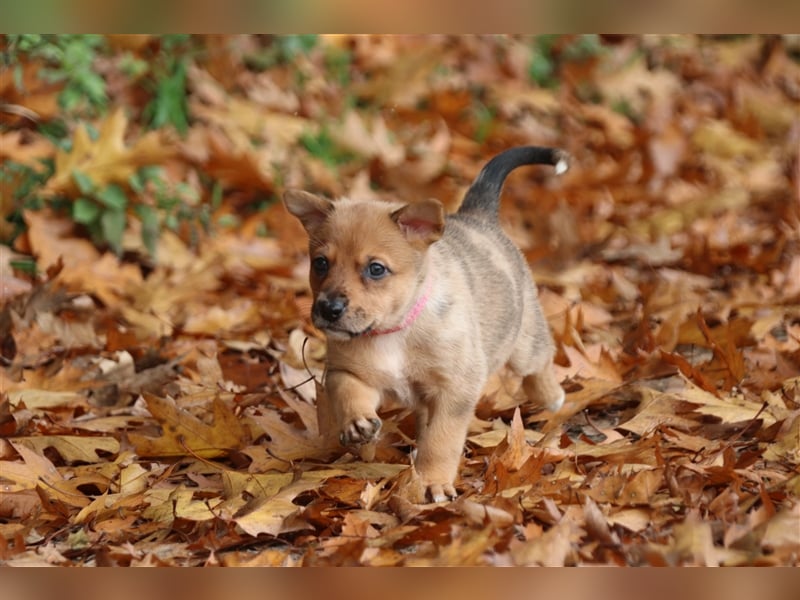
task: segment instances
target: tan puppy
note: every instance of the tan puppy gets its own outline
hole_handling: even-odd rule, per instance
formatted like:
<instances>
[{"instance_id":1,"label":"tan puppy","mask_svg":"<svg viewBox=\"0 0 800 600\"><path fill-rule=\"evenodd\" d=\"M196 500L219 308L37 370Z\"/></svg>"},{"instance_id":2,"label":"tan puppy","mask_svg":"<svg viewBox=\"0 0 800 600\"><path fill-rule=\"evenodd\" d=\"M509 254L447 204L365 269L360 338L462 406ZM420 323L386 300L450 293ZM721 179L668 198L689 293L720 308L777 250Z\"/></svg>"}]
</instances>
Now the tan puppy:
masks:
<instances>
[{"instance_id":1,"label":"tan puppy","mask_svg":"<svg viewBox=\"0 0 800 600\"><path fill-rule=\"evenodd\" d=\"M456 215L445 216L442 205L434 199L408 204L342 198L334 202L304 191L287 191L283 198L288 210L300 219L309 236L310 282L314 297L312 316L314 324L326 333L328 344L324 387L342 445L367 443L375 438L382 424L376 412L384 395L391 394L414 408L417 418L417 443L416 468L433 502L456 497L454 483L473 410L490 375L505 363L523 378L523 389L530 400L555 411L563 404L564 394L552 371L553 342L537 298L537 291L524 258L498 225L499 195L506 176L518 166L532 164L555 165L558 173L566 169L566 154L556 149L521 146L501 153L487 164L473 183Z\"/></svg>"}]
</instances>

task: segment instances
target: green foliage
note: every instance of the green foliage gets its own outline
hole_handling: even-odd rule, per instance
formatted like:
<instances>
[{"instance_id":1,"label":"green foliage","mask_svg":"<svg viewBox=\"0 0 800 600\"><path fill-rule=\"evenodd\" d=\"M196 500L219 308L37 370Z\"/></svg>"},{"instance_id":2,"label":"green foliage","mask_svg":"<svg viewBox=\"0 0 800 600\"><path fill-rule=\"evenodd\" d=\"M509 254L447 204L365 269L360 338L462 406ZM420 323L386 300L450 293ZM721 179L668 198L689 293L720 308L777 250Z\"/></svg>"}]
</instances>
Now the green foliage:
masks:
<instances>
[{"instance_id":1,"label":"green foliage","mask_svg":"<svg viewBox=\"0 0 800 600\"><path fill-rule=\"evenodd\" d=\"M328 48L325 57L325 65L331 77L340 85L345 86L349 84L351 76L350 74L352 61L352 56L351 52L345 49L335 48Z\"/></svg>"},{"instance_id":2,"label":"green foliage","mask_svg":"<svg viewBox=\"0 0 800 600\"><path fill-rule=\"evenodd\" d=\"M554 87L557 83L554 78L555 68L555 61L553 55L553 45L559 36L553 35L540 35L535 38L533 45L533 51L529 71L530 78L542 87Z\"/></svg>"},{"instance_id":3,"label":"green foliage","mask_svg":"<svg viewBox=\"0 0 800 600\"><path fill-rule=\"evenodd\" d=\"M79 34L65 35L9 34L7 38L8 43L7 60L16 65L15 82L20 89L21 83L20 58L24 56L43 61L47 66L39 71L39 76L46 81L56 83L64 82L65 86L59 97L59 102L65 111L94 114L100 112L107 106L108 100L105 80L94 68L96 56L108 51L104 36Z\"/></svg>"},{"instance_id":4,"label":"green foliage","mask_svg":"<svg viewBox=\"0 0 800 600\"><path fill-rule=\"evenodd\" d=\"M257 71L264 71L276 65L289 62L298 55L307 54L318 45L318 36L314 34L302 34L297 35L271 36L269 43L258 51L245 56L245 64L250 68Z\"/></svg>"},{"instance_id":5,"label":"green foliage","mask_svg":"<svg viewBox=\"0 0 800 600\"><path fill-rule=\"evenodd\" d=\"M37 192L52 174L54 170L53 160L41 161L39 170L34 168L11 161L4 161L0 170L0 199L3 203L4 214L3 219L12 226L4 236L0 236L0 243L11 243L25 228L23 217L23 210L38 210L45 206L46 202ZM9 198L2 198L1 195L9 193ZM0 231L5 231L1 227Z\"/></svg>"},{"instance_id":6,"label":"green foliage","mask_svg":"<svg viewBox=\"0 0 800 600\"><path fill-rule=\"evenodd\" d=\"M136 204L134 211L142 223L142 239L150 254L155 256L155 247L162 225L173 231L180 229L184 225L188 226L190 235L194 238L198 233L198 226L206 231L210 227L211 215L215 203L214 198L221 195L221 188L215 184L211 203L201 203L201 198L192 187L182 182L171 186L163 176L162 168L156 166L142 167L131 178L129 184L133 192L143 197L152 196L152 203L141 202Z\"/></svg>"},{"instance_id":7,"label":"green foliage","mask_svg":"<svg viewBox=\"0 0 800 600\"><path fill-rule=\"evenodd\" d=\"M181 135L185 135L189 127L187 95L187 68L198 52L190 36L183 34L161 36L160 47L155 53L148 72L147 87L152 90L153 98L144 111L144 119L153 130L171 124Z\"/></svg>"},{"instance_id":8,"label":"green foliage","mask_svg":"<svg viewBox=\"0 0 800 600\"><path fill-rule=\"evenodd\" d=\"M71 209L71 218L77 223L86 227L94 243L101 245L107 245L118 254L122 254L122 240L127 222L127 216L128 198L124 189L117 184L111 184L98 189L89 177L78 171L74 171L72 175L75 183L82 195L73 201Z\"/></svg>"},{"instance_id":9,"label":"green foliage","mask_svg":"<svg viewBox=\"0 0 800 600\"><path fill-rule=\"evenodd\" d=\"M333 167L350 162L356 157L353 153L342 148L336 144L326 129L322 128L317 134L305 134L300 138L300 142L311 155L321 160L329 166Z\"/></svg>"},{"instance_id":10,"label":"green foliage","mask_svg":"<svg viewBox=\"0 0 800 600\"><path fill-rule=\"evenodd\" d=\"M601 54L605 51L599 36L595 34L584 34L576 36L567 43L562 43L564 38L560 35L543 35L535 36L532 46L532 55L528 70L529 77L539 86L547 88L554 88L558 86L559 82L557 77L559 65L564 62L581 62Z\"/></svg>"},{"instance_id":11,"label":"green foliage","mask_svg":"<svg viewBox=\"0 0 800 600\"><path fill-rule=\"evenodd\" d=\"M0 182L12 191L5 219L13 225L9 239L0 240L9 243L24 230L23 211L48 206L67 213L74 222L85 229L95 244L109 247L118 254L122 252L122 239L129 217L141 220L143 243L153 256L161 227L176 229L189 222L191 228L209 228L211 207L199 205L198 194L185 184L169 185L158 167L142 167L125 186L115 183L99 188L86 174L76 171L71 174L80 194L77 198L43 197L38 192L53 174L53 162L48 160L42 169L35 169L5 160L0 171ZM23 92L22 63L40 60L45 66L38 72L44 81L65 83L58 99L63 112L62 118L37 123L38 131L62 150L71 151L70 129L80 123L95 140L98 132L84 117L103 115L108 108L106 82L97 69L97 59L109 53L106 37L97 35L64 35L8 34L2 58L3 65L13 65L13 81L18 90ZM171 125L182 135L188 131L187 82L188 65L198 54L197 45L190 34L162 35L136 53L122 52L117 57L116 67L151 96L141 115L141 123L153 129ZM308 36L295 36L297 40L283 42L282 51L286 56L303 49L309 43Z\"/></svg>"},{"instance_id":12,"label":"green foliage","mask_svg":"<svg viewBox=\"0 0 800 600\"><path fill-rule=\"evenodd\" d=\"M476 102L473 107L473 111L476 121L475 140L479 143L483 143L490 135L496 115L496 111L492 108L480 102Z\"/></svg>"},{"instance_id":13,"label":"green foliage","mask_svg":"<svg viewBox=\"0 0 800 600\"><path fill-rule=\"evenodd\" d=\"M180 59L170 59L163 69L163 74L155 80L155 96L145 111L145 117L149 122L150 127L155 129L168 124L174 126L183 136L188 131L189 123L187 105L186 74L186 62Z\"/></svg>"}]
</instances>

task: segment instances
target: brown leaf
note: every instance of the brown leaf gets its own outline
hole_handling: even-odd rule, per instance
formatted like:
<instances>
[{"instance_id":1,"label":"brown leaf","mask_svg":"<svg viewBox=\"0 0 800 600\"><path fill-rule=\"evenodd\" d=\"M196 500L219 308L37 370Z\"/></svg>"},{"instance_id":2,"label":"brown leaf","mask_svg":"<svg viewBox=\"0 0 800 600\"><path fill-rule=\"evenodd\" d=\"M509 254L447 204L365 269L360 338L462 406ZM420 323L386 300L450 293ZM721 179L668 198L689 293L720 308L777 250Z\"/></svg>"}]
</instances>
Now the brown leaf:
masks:
<instances>
[{"instance_id":1,"label":"brown leaf","mask_svg":"<svg viewBox=\"0 0 800 600\"><path fill-rule=\"evenodd\" d=\"M574 547L584 532L578 525L569 519L563 518L558 523L542 534L522 542L514 539L511 544L511 556L516 566L565 566L571 563L574 555Z\"/></svg>"},{"instance_id":2,"label":"brown leaf","mask_svg":"<svg viewBox=\"0 0 800 600\"><path fill-rule=\"evenodd\" d=\"M49 448L53 449L68 463L78 462L91 463L97 462L100 458L100 452L116 455L120 449L120 443L112 437L56 435L42 435L22 438L17 439L19 444L27 446L39 454L44 455L44 451Z\"/></svg>"},{"instance_id":3,"label":"brown leaf","mask_svg":"<svg viewBox=\"0 0 800 600\"><path fill-rule=\"evenodd\" d=\"M298 521L291 522L291 518L301 514L302 508L291 501L298 495L317 486L317 481L305 481L301 480L288 485L275 494L267 497L260 497L250 506L245 507L234 520L248 534L254 536L264 533L276 536L283 532L298 529Z\"/></svg>"},{"instance_id":4,"label":"brown leaf","mask_svg":"<svg viewBox=\"0 0 800 600\"><path fill-rule=\"evenodd\" d=\"M207 424L177 406L174 400L145 393L143 397L150 412L163 429L163 434L156 438L134 433L128 435L140 456L183 456L196 455L209 458L226 455L233 450L241 448L248 439L247 432L237 417L219 396L215 397L211 406L213 413L213 424Z\"/></svg>"}]
</instances>

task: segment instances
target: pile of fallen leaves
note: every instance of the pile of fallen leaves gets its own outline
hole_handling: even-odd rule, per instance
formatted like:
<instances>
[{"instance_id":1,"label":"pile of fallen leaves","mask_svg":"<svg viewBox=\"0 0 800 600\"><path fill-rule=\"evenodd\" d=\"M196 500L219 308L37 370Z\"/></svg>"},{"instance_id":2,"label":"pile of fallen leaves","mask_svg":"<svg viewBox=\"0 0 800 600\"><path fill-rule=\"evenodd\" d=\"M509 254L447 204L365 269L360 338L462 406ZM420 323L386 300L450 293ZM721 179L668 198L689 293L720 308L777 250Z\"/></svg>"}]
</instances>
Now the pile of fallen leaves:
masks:
<instances>
[{"instance_id":1,"label":"pile of fallen leaves","mask_svg":"<svg viewBox=\"0 0 800 600\"><path fill-rule=\"evenodd\" d=\"M41 192L75 199L75 169L102 183L126 180L141 164L161 164L172 181L186 183L208 205L214 183L222 192L207 233L162 229L153 256L143 245L140 221L130 217L119 252L98 249L64 211L26 210L24 234L0 250L0 390L0 562L11 565L796 565L800 562L800 216L798 150L800 143L800 63L794 37L606 37L593 52L575 55L571 37L553 41L553 85L537 85L530 72L538 47L530 37L323 37L316 48L260 71L244 59L268 41L258 36L209 36L205 53L188 69L188 130L182 136L166 127L146 132L136 123L142 107L136 81L122 77L112 55L98 64L116 109L70 131L72 144L58 149L16 110L2 115L0 161L35 166L48 157L56 167ZM309 324L304 233L275 199L285 187L386 198L438 197L452 210L487 158L516 144L555 145L573 154L572 169L560 178L537 168L517 171L506 184L501 213L505 228L529 258L558 347L557 367L568 401L555 416L519 402L518 381L502 372L487 386L471 427L453 503L414 503L414 420L401 408L388 407L381 439L363 455L323 445L317 433L314 379L324 362L324 338ZM33 65L23 65L27 94L7 95L8 104L29 109L46 121L59 113L53 85L37 84ZM30 277L12 266L24 256L34 257L40 275ZM153 41L146 38L113 40L136 53Z\"/></svg>"}]
</instances>

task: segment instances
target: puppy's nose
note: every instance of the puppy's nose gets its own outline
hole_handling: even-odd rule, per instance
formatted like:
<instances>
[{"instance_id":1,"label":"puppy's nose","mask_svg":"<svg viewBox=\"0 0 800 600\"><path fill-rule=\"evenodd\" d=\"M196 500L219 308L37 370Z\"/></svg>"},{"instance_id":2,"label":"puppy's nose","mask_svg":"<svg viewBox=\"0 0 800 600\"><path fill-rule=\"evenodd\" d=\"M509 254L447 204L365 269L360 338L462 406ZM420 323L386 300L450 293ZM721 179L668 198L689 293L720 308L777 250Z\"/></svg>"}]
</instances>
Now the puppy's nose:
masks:
<instances>
[{"instance_id":1,"label":"puppy's nose","mask_svg":"<svg viewBox=\"0 0 800 600\"><path fill-rule=\"evenodd\" d=\"M348 303L346 297L337 296L337 297L321 299L318 301L316 307L319 314L329 322L334 322L339 319L346 309Z\"/></svg>"}]
</instances>

